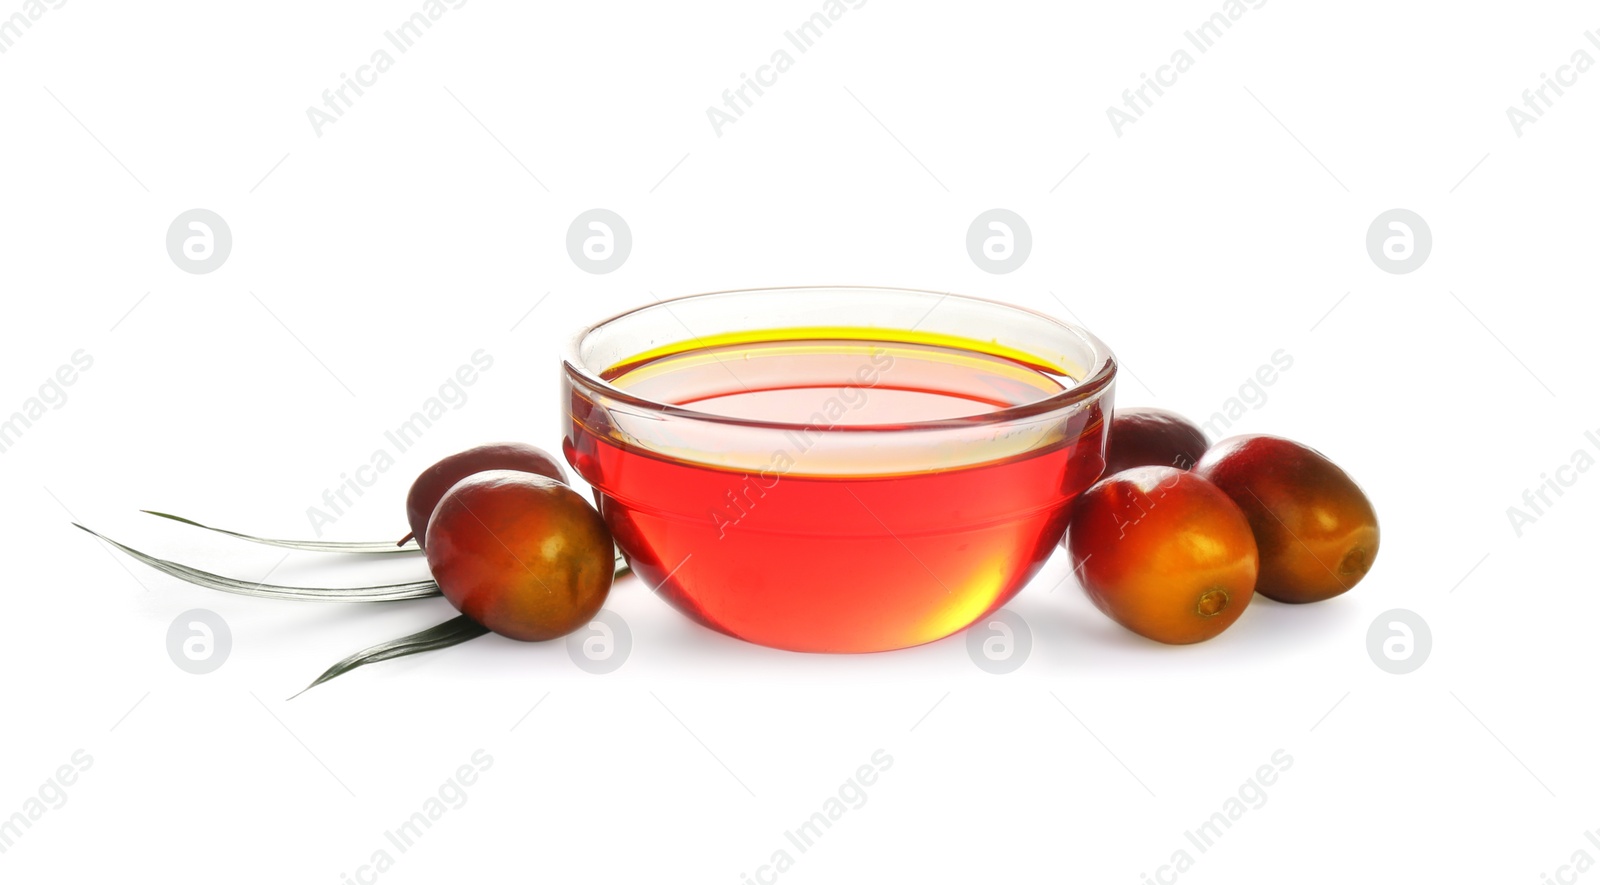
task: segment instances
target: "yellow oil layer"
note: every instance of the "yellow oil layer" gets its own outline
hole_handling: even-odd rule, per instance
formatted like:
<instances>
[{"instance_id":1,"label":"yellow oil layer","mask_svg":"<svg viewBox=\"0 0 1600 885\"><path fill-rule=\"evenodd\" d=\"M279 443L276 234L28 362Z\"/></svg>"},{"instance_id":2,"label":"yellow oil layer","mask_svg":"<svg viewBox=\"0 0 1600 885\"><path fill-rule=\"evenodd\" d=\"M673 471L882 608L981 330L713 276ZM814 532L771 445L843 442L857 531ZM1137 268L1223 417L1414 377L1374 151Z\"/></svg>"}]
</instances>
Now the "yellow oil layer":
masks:
<instances>
[{"instance_id":1,"label":"yellow oil layer","mask_svg":"<svg viewBox=\"0 0 1600 885\"><path fill-rule=\"evenodd\" d=\"M602 375L609 379L615 378L619 371L665 357L706 349L787 341L823 342L857 341L867 344L909 344L970 351L1015 361L1025 366L1074 379L1082 379L1087 374L1083 367L1013 348L992 340L986 341L938 332L850 326L809 326L719 333L673 343L638 354L607 369Z\"/></svg>"},{"instance_id":2,"label":"yellow oil layer","mask_svg":"<svg viewBox=\"0 0 1600 885\"><path fill-rule=\"evenodd\" d=\"M780 395L809 388L879 387L972 402L964 418L1044 399L1076 386L1086 373L1058 354L1051 360L1012 346L946 333L842 325L743 330L672 342L618 362L601 374L614 386L659 402L690 402L714 415L724 415L703 403L740 392L679 381L709 378L726 387L720 367L739 366L742 360L762 358L768 370L754 391L735 375L745 394ZM875 435L818 432L909 425L948 418L923 418L915 411L894 413L894 400L873 399L885 407L877 420L844 420L860 402L833 397L816 403L802 403L791 418L750 420L749 425L800 428L802 443L791 437L757 437L740 428L694 422L672 423L625 409L612 412L606 436L666 459L724 470L822 478L903 476L999 461L1053 447L1085 428L1057 413L1003 423L989 432L924 438L908 449L897 448ZM845 356L845 364L837 367L805 358ZM903 367L903 375L882 377L892 367ZM793 364L798 374L785 376L785 364ZM807 365L825 370L807 376Z\"/></svg>"},{"instance_id":3,"label":"yellow oil layer","mask_svg":"<svg viewBox=\"0 0 1600 885\"><path fill-rule=\"evenodd\" d=\"M910 344L882 341L833 340L829 341L797 341L792 344L761 347L761 356L766 359L822 353L839 354L860 354L864 369L875 358L886 358L896 364L904 360L929 359L928 351ZM998 362L969 348L958 350L941 349L937 358L942 364L1012 381L1019 385L1037 391L1038 396L1047 396L1072 385L1073 379L1060 379L1009 359ZM724 360L740 346L736 344L722 347L702 346L667 357L655 357L614 375L607 374L613 384L625 389L665 376Z\"/></svg>"}]
</instances>

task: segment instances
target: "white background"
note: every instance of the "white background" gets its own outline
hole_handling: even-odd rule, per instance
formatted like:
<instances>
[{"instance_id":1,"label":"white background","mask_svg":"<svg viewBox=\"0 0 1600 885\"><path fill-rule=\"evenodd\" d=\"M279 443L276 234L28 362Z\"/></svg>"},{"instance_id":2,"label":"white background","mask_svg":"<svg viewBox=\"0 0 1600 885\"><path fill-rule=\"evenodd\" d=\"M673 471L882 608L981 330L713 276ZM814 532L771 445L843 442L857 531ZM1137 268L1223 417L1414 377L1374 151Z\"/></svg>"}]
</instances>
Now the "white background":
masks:
<instances>
[{"instance_id":1,"label":"white background","mask_svg":"<svg viewBox=\"0 0 1600 885\"><path fill-rule=\"evenodd\" d=\"M1581 2L1475 8L1367 2L1253 7L1203 56L1182 37L1222 4L868 3L847 13L720 138L705 115L821 3L468 4L449 11L320 137L305 115L421 3L115 4L78 1L47 11L0 56L0 278L5 308L0 414L18 408L80 348L94 364L0 459L5 546L1 816L17 811L81 747L94 763L0 858L6 882L79 881L143 870L164 881L352 882L377 848L396 855L378 881L741 881L786 848L795 862L777 881L1404 882L1537 882L1571 861L1600 823L1593 729L1594 542L1600 475L1586 473L1519 535L1505 513L1600 431L1593 378L1597 72L1588 72L1518 137L1504 110L1587 42L1600 17ZM562 646L488 639L370 668L285 701L334 659L451 615L443 600L361 608L244 599L189 586L118 557L68 524L76 519L137 546L249 579L266 576L280 555L137 514L153 507L264 535L309 536L306 513L480 347L495 359L469 395L332 527L327 537L366 540L398 536L409 478L439 456L490 439L559 446L558 348L578 326L657 297L733 287L855 282L952 290L1079 317L1124 360L1117 400L1210 416L1279 348L1295 362L1229 432L1273 432L1312 443L1351 471L1375 502L1385 534L1374 572L1351 594L1315 607L1258 604L1216 641L1165 648L1125 633L1089 606L1059 554L1008 608L1028 621L1033 649L1020 670L998 677L975 667L960 636L910 651L858 657L799 656L748 646L693 626L630 579L607 602L632 628L632 656L610 676L580 671ZM599 205L628 220L635 248L616 273L585 274L565 254L565 230L577 213ZM1382 272L1365 253L1367 225L1393 206L1420 212L1435 238L1427 264L1407 276ZM217 211L233 230L232 256L213 274L185 274L164 251L167 225L193 206ZM232 656L212 675L188 675L167 658L167 625L192 607L216 611L232 626ZM1034 252L1013 274L986 274L966 255L966 226L996 205L1028 220ZM1367 655L1367 627L1391 608L1411 609L1432 627L1432 655L1410 676L1383 673ZM495 762L408 853L383 840L481 747ZM881 747L894 764L807 853L784 840ZM1207 853L1185 839L1282 748L1294 763ZM1105 110L1181 47L1196 64L1119 138ZM281 583L358 583L423 569L295 555L271 573ZM1183 848L1193 868L1161 870Z\"/></svg>"}]
</instances>

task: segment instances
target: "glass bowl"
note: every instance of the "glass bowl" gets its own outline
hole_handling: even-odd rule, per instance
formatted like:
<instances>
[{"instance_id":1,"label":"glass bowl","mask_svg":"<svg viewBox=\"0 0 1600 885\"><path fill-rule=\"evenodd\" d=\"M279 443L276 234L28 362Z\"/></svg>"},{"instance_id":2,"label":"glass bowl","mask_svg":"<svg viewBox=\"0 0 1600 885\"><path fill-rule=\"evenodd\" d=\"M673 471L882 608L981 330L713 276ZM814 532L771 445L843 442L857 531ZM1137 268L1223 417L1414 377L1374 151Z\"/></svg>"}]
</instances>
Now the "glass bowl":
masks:
<instances>
[{"instance_id":1,"label":"glass bowl","mask_svg":"<svg viewBox=\"0 0 1600 885\"><path fill-rule=\"evenodd\" d=\"M948 293L865 287L815 287L717 292L658 302L602 321L575 336L564 358L565 457L595 490L597 505L634 571L665 600L701 624L760 645L809 652L871 652L918 645L956 633L1002 606L1039 570L1064 532L1072 499L1101 475L1117 365L1109 350L1088 331L1024 308Z\"/></svg>"}]
</instances>

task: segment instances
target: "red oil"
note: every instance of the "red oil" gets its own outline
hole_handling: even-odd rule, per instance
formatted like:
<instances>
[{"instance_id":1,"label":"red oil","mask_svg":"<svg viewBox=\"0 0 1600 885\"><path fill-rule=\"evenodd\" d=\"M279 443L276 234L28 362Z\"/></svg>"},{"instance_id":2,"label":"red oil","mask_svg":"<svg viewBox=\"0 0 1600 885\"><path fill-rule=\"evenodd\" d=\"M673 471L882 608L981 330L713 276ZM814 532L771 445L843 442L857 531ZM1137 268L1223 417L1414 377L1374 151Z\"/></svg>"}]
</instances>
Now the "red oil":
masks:
<instances>
[{"instance_id":1,"label":"red oil","mask_svg":"<svg viewBox=\"0 0 1600 885\"><path fill-rule=\"evenodd\" d=\"M575 387L566 456L577 471L597 489L604 518L641 579L681 610L708 626L755 643L801 651L860 652L913 646L952 634L1001 606L1039 570L1064 532L1069 504L1103 469L1104 423L1099 406L1030 418L1025 425L991 425L989 413L1061 392L1073 379L991 346L917 335L895 342L824 338L764 342L755 334L689 350L644 356L604 372L605 380L635 396L747 421L789 423L789 430L760 429L757 447L737 428L681 436L662 430L649 447L639 444ZM915 425L925 421L968 422L959 445Z\"/></svg>"}]
</instances>

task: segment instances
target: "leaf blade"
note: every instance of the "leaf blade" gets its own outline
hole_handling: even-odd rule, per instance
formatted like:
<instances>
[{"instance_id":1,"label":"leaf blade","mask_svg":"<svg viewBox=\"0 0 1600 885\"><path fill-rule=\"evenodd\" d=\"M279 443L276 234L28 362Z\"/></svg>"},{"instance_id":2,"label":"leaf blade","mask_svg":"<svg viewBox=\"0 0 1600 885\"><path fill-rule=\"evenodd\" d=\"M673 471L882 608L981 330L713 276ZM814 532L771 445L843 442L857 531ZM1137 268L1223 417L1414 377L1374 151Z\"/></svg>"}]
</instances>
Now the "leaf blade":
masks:
<instances>
[{"instance_id":1,"label":"leaf blade","mask_svg":"<svg viewBox=\"0 0 1600 885\"><path fill-rule=\"evenodd\" d=\"M303 551L366 554L420 553L422 549L414 543L398 545L392 542L313 541L265 538L203 524L181 516L153 510L142 510L141 512L253 543Z\"/></svg>"},{"instance_id":2,"label":"leaf blade","mask_svg":"<svg viewBox=\"0 0 1600 885\"><path fill-rule=\"evenodd\" d=\"M429 651L437 650L460 644L488 633L488 629L465 615L459 615L437 625L400 638L383 642L352 654L331 666L290 700L321 684L365 665Z\"/></svg>"},{"instance_id":3,"label":"leaf blade","mask_svg":"<svg viewBox=\"0 0 1600 885\"><path fill-rule=\"evenodd\" d=\"M152 568L192 584L233 594L263 598L339 602L386 602L428 598L443 595L438 584L431 579L393 584L348 588L325 588L276 585L246 581L216 574L144 553L98 533L78 523L71 524Z\"/></svg>"}]
</instances>

